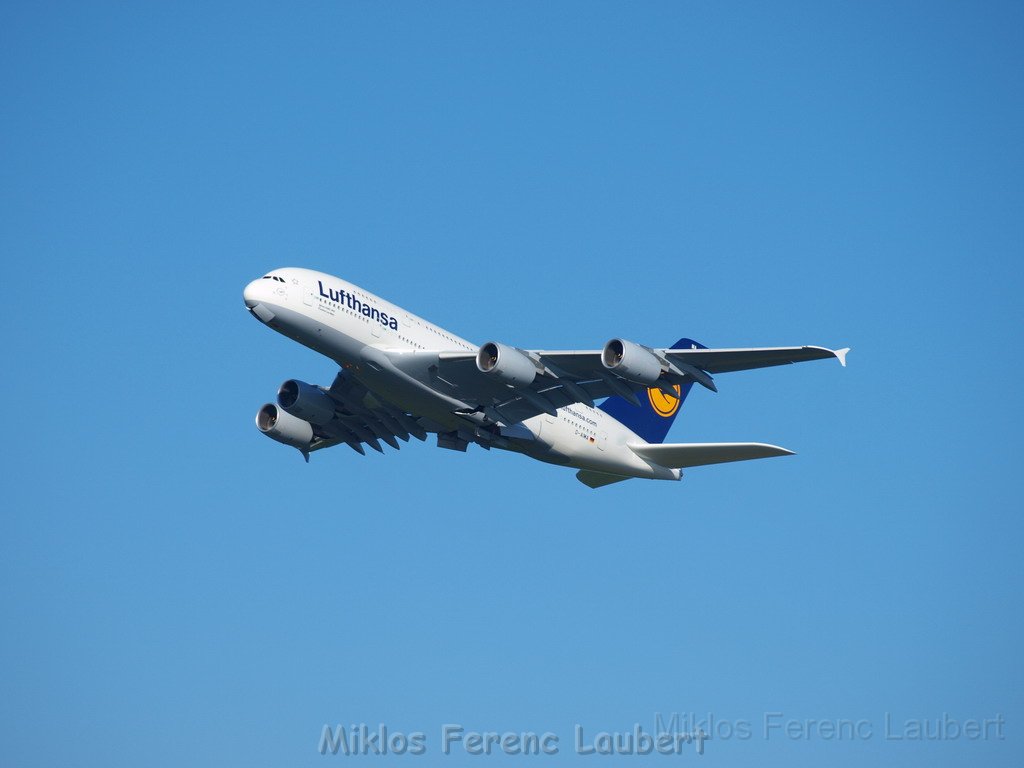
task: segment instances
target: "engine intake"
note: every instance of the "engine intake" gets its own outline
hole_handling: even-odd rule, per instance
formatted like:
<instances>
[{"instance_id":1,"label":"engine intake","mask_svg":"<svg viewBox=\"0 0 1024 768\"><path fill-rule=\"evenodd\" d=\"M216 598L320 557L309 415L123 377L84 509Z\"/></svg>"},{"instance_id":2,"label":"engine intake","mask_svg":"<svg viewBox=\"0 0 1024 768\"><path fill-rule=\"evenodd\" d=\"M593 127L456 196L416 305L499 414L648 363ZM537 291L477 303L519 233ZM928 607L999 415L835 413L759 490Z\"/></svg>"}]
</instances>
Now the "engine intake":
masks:
<instances>
[{"instance_id":1,"label":"engine intake","mask_svg":"<svg viewBox=\"0 0 1024 768\"><path fill-rule=\"evenodd\" d=\"M488 342L480 347L476 356L476 365L481 372L491 375L506 384L517 387L527 387L533 382L537 374L537 369L532 359L521 352L509 346L495 342Z\"/></svg>"},{"instance_id":2,"label":"engine intake","mask_svg":"<svg viewBox=\"0 0 1024 768\"><path fill-rule=\"evenodd\" d=\"M662 364L655 354L646 348L629 341L615 338L607 342L602 350L601 361L604 367L625 379L629 381L650 386L657 382L662 373Z\"/></svg>"},{"instance_id":3,"label":"engine intake","mask_svg":"<svg viewBox=\"0 0 1024 768\"><path fill-rule=\"evenodd\" d=\"M284 411L305 421L321 426L327 424L334 418L336 406L334 400L318 387L298 380L288 380L283 383L279 389L277 397L277 403Z\"/></svg>"},{"instance_id":4,"label":"engine intake","mask_svg":"<svg viewBox=\"0 0 1024 768\"><path fill-rule=\"evenodd\" d=\"M281 409L276 404L268 403L261 407L256 416L256 425L262 433L275 440L303 451L307 450L313 438L313 429L310 423Z\"/></svg>"}]
</instances>

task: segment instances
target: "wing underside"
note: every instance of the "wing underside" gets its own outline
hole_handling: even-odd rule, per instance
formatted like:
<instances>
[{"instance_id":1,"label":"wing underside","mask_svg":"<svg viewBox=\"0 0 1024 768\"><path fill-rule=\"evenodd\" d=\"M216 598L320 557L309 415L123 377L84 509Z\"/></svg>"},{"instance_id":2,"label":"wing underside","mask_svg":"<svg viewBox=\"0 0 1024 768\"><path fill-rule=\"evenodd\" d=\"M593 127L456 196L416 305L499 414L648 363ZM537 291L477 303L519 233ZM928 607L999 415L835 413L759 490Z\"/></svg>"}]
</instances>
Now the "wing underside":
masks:
<instances>
[{"instance_id":1,"label":"wing underside","mask_svg":"<svg viewBox=\"0 0 1024 768\"><path fill-rule=\"evenodd\" d=\"M510 424L544 413L554 414L558 409L576 403L593 404L595 400L616 395L638 405L637 395L652 386L672 395L674 386L693 382L717 392L712 374L776 366L821 359L836 358L845 366L846 349L836 350L812 346L795 347L722 349L647 349L659 363L660 373L654 382L643 383L621 376L602 365L602 350L571 351L515 350L536 366L537 375L527 386L510 386L479 370L473 352L451 351L419 353L433 356L433 376L436 383L450 388L448 393L497 423Z\"/></svg>"},{"instance_id":2,"label":"wing underside","mask_svg":"<svg viewBox=\"0 0 1024 768\"><path fill-rule=\"evenodd\" d=\"M314 428L314 439L309 448L310 452L344 443L359 453L365 453L363 446L367 445L378 452L383 452L381 441L396 449L400 448L399 440L407 442L411 436L423 441L428 434L413 416L378 400L366 388L339 372L331 386L324 391L336 402L335 417L329 424Z\"/></svg>"},{"instance_id":3,"label":"wing underside","mask_svg":"<svg viewBox=\"0 0 1024 768\"><path fill-rule=\"evenodd\" d=\"M468 431L464 435L490 445L502 439L497 426L507 427L544 413L555 415L559 409L578 403L593 405L596 400L616 395L639 405L638 395L653 384L634 382L607 369L601 362L601 350L579 351L515 350L536 367L536 374L528 385L511 386L479 370L474 353L462 351L432 351L381 350L397 368L422 380L453 401L453 412L466 419ZM418 417L379 399L358 382L340 372L331 386L324 390L336 403L335 417L329 424L315 427L308 453L343 443L363 454L365 445L382 452L382 442L396 449L411 436L424 441L428 431ZM806 347L731 349L648 349L663 366L654 386L674 397L674 385L697 383L715 391L712 374L835 357L844 365L847 350ZM758 456L702 460L701 464L734 461ZM690 462L696 454L671 458ZM672 463L663 466L681 467L697 465Z\"/></svg>"}]
</instances>

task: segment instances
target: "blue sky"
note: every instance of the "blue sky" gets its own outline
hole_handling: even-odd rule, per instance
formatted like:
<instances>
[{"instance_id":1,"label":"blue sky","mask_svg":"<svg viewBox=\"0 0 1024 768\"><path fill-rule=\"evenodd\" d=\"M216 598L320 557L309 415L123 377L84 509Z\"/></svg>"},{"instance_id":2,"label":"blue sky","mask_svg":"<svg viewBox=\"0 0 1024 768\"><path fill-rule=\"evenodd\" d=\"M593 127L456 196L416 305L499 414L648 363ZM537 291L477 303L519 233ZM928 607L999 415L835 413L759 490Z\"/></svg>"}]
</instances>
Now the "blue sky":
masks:
<instances>
[{"instance_id":1,"label":"blue sky","mask_svg":"<svg viewBox=\"0 0 1024 768\"><path fill-rule=\"evenodd\" d=\"M1019 765L1022 756L1020 378L1024 165L1024 10L1012 3L346 3L4 4L0 9L0 244L6 270L4 490L0 529L0 762L6 765L181 765L478 764L483 758L440 753L440 727L559 734L557 756L491 759L555 765ZM795 449L794 458L691 470L681 484L633 481L591 492L566 471L500 452L456 454L417 443L384 457L325 451L310 462L257 434L252 417L286 377L329 383L331 363L254 323L241 305L242 286L271 267L297 265L334 272L470 339L544 348L595 348L614 335L658 346L688 335L710 346L809 344L853 347L847 370L825 362L718 377L720 394L694 391L669 436L673 441L759 440ZM702 756L578 757L572 732L653 730L659 712L750 724L750 738L712 736ZM325 722L425 732L427 757L320 757L316 748ZM894 722L1003 718L1002 739L886 739L885 714ZM838 740L764 731L768 714L783 721L868 721L870 736Z\"/></svg>"}]
</instances>

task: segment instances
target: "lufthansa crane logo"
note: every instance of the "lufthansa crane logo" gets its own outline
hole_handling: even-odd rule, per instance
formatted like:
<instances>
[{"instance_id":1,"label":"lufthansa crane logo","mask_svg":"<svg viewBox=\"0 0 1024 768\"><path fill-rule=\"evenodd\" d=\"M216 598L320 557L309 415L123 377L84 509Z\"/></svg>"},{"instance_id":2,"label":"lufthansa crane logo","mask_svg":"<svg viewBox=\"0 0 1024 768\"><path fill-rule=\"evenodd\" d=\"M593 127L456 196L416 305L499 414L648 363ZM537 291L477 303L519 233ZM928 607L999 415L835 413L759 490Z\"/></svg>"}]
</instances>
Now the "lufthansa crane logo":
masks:
<instances>
[{"instance_id":1,"label":"lufthansa crane logo","mask_svg":"<svg viewBox=\"0 0 1024 768\"><path fill-rule=\"evenodd\" d=\"M679 397L681 390L681 386L677 384L673 388L676 393L674 397L667 394L657 388L648 388L647 392L649 401L652 407L657 414L662 417L667 418L674 416L680 405L680 401Z\"/></svg>"}]
</instances>

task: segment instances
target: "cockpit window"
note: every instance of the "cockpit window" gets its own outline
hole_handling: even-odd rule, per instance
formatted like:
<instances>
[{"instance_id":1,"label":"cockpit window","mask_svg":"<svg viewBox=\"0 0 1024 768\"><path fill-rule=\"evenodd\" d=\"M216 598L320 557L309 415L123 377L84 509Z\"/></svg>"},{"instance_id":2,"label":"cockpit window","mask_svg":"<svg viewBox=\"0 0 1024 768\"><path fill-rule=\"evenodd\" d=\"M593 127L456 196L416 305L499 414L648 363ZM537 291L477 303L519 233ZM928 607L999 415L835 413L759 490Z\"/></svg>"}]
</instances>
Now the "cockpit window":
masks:
<instances>
[{"instance_id":1,"label":"cockpit window","mask_svg":"<svg viewBox=\"0 0 1024 768\"><path fill-rule=\"evenodd\" d=\"M266 275L261 278L262 279L271 279L275 281L282 282L282 283L286 282L284 278L277 276L270 275Z\"/></svg>"}]
</instances>

